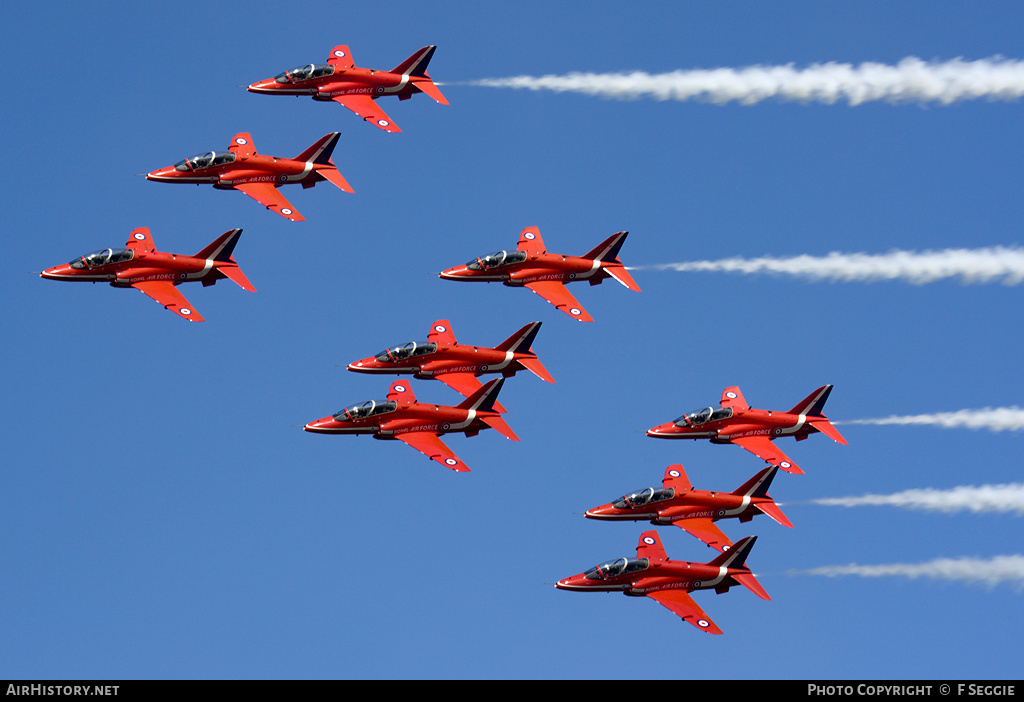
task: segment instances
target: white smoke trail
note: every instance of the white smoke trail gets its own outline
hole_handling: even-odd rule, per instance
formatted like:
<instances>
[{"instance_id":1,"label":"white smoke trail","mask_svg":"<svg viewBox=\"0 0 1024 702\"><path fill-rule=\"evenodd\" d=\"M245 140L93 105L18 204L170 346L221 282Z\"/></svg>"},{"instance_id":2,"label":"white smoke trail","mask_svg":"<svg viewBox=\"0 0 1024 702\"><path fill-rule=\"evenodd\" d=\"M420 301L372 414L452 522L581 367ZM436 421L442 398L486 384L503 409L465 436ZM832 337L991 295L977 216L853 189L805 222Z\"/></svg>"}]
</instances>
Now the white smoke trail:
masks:
<instances>
[{"instance_id":1,"label":"white smoke trail","mask_svg":"<svg viewBox=\"0 0 1024 702\"><path fill-rule=\"evenodd\" d=\"M1004 582L1012 584L1017 591L1024 590L1024 556L1018 555L992 557L991 559L964 558L952 559L943 558L920 564L895 564L828 566L806 570L790 570L789 575L816 575L830 577L853 575L869 578L895 576L911 578L928 578L985 584L990 588Z\"/></svg>"},{"instance_id":2,"label":"white smoke trail","mask_svg":"<svg viewBox=\"0 0 1024 702\"><path fill-rule=\"evenodd\" d=\"M764 273L790 275L812 280L859 281L903 280L915 284L924 284L947 278L959 278L965 285L999 281L1008 286L1024 283L1024 248L996 246L978 249L951 249L919 252L895 250L885 254L844 254L836 251L820 257L806 255L784 258L765 257L757 258L734 258L674 263L629 268L633 270L641 269L672 270L682 272L736 272L746 274Z\"/></svg>"},{"instance_id":3,"label":"white smoke trail","mask_svg":"<svg viewBox=\"0 0 1024 702\"><path fill-rule=\"evenodd\" d=\"M890 506L950 513L962 511L968 511L976 513L997 512L1014 512L1019 516L1024 515L1024 483L976 486L960 486L947 490L941 490L930 488L908 490L888 495L868 494L857 497L827 498L811 500L815 504L830 506L854 507L859 506Z\"/></svg>"},{"instance_id":4,"label":"white smoke trail","mask_svg":"<svg viewBox=\"0 0 1024 702\"><path fill-rule=\"evenodd\" d=\"M685 70L659 74L639 72L604 74L573 72L565 75L525 76L484 79L469 83L478 86L582 93L623 100L646 98L682 101L694 99L720 104L736 101L748 105L772 98L792 101L834 103L845 100L852 106L866 102L883 100L892 103L914 102L947 104L966 99L1014 100L1024 96L1024 61L995 57L968 62L960 58L944 62L928 62L909 56L895 65L867 62L856 65L833 62L814 64L800 70L792 64L773 66L754 65L750 67Z\"/></svg>"},{"instance_id":5,"label":"white smoke trail","mask_svg":"<svg viewBox=\"0 0 1024 702\"><path fill-rule=\"evenodd\" d=\"M1018 431L1024 429L1024 409L1016 406L998 408L968 409L951 412L903 416L891 416L885 418L833 421L832 424L861 425L932 425L948 428L988 429L992 431Z\"/></svg>"}]
</instances>

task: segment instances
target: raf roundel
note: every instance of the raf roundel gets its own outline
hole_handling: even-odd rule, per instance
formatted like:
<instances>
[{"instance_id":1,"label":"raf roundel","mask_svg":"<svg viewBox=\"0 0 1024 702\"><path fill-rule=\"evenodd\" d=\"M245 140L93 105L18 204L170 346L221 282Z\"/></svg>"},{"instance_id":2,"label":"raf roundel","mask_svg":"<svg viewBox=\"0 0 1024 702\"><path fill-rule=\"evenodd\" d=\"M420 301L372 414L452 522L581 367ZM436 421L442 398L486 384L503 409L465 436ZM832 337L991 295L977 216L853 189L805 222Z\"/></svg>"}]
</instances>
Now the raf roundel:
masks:
<instances>
[{"instance_id":1,"label":"raf roundel","mask_svg":"<svg viewBox=\"0 0 1024 702\"><path fill-rule=\"evenodd\" d=\"M183 315L187 315L185 316L192 314L192 313L191 309L187 308L180 308L180 313Z\"/></svg>"},{"instance_id":2,"label":"raf roundel","mask_svg":"<svg viewBox=\"0 0 1024 702\"><path fill-rule=\"evenodd\" d=\"M141 240L139 241L145 240L145 235L140 233L137 233L133 235L136 240Z\"/></svg>"},{"instance_id":3,"label":"raf roundel","mask_svg":"<svg viewBox=\"0 0 1024 702\"><path fill-rule=\"evenodd\" d=\"M406 390L405 386L401 385L396 385L394 388L396 392L405 392Z\"/></svg>"},{"instance_id":4,"label":"raf roundel","mask_svg":"<svg viewBox=\"0 0 1024 702\"><path fill-rule=\"evenodd\" d=\"M674 478L680 477L680 472L675 470L671 470L670 472L669 470L669 475Z\"/></svg>"},{"instance_id":5,"label":"raf roundel","mask_svg":"<svg viewBox=\"0 0 1024 702\"><path fill-rule=\"evenodd\" d=\"M443 333L447 331L447 328L442 325L437 325L433 328L436 332Z\"/></svg>"},{"instance_id":6,"label":"raf roundel","mask_svg":"<svg viewBox=\"0 0 1024 702\"><path fill-rule=\"evenodd\" d=\"M292 210L288 208L281 208L281 213L286 215L290 215L292 214Z\"/></svg>"},{"instance_id":7,"label":"raf roundel","mask_svg":"<svg viewBox=\"0 0 1024 702\"><path fill-rule=\"evenodd\" d=\"M737 397L736 393L730 391L726 393L726 397L731 399L735 399Z\"/></svg>"},{"instance_id":8,"label":"raf roundel","mask_svg":"<svg viewBox=\"0 0 1024 702\"><path fill-rule=\"evenodd\" d=\"M447 458L446 460L445 458L445 463L450 466L458 465L458 461L452 458Z\"/></svg>"},{"instance_id":9,"label":"raf roundel","mask_svg":"<svg viewBox=\"0 0 1024 702\"><path fill-rule=\"evenodd\" d=\"M235 139L235 143L240 145L244 145L247 144L247 140L244 138L240 137Z\"/></svg>"},{"instance_id":10,"label":"raf roundel","mask_svg":"<svg viewBox=\"0 0 1024 702\"><path fill-rule=\"evenodd\" d=\"M443 431L448 431L451 427L452 426L448 423L444 423L441 428L442 428Z\"/></svg>"},{"instance_id":11,"label":"raf roundel","mask_svg":"<svg viewBox=\"0 0 1024 702\"><path fill-rule=\"evenodd\" d=\"M387 120L381 119L377 121L378 125L379 125L384 127L389 126L389 122Z\"/></svg>"},{"instance_id":12,"label":"raf roundel","mask_svg":"<svg viewBox=\"0 0 1024 702\"><path fill-rule=\"evenodd\" d=\"M524 238L531 240L533 239L537 236L531 232L529 232L524 235Z\"/></svg>"},{"instance_id":13,"label":"raf roundel","mask_svg":"<svg viewBox=\"0 0 1024 702\"><path fill-rule=\"evenodd\" d=\"M644 543L648 545L653 545L655 542L654 538L648 536L643 539Z\"/></svg>"},{"instance_id":14,"label":"raf roundel","mask_svg":"<svg viewBox=\"0 0 1024 702\"><path fill-rule=\"evenodd\" d=\"M579 315L583 312L578 308L570 308L570 313L574 315Z\"/></svg>"},{"instance_id":15,"label":"raf roundel","mask_svg":"<svg viewBox=\"0 0 1024 702\"><path fill-rule=\"evenodd\" d=\"M784 461L780 462L779 466L783 468L788 468L793 467L791 463L787 461Z\"/></svg>"},{"instance_id":16,"label":"raf roundel","mask_svg":"<svg viewBox=\"0 0 1024 702\"><path fill-rule=\"evenodd\" d=\"M698 619L697 622L698 625L704 628L708 627L710 624L709 620L703 619Z\"/></svg>"},{"instance_id":17,"label":"raf roundel","mask_svg":"<svg viewBox=\"0 0 1024 702\"><path fill-rule=\"evenodd\" d=\"M333 52L335 57L342 58L345 56L345 52L340 50L337 50Z\"/></svg>"}]
</instances>

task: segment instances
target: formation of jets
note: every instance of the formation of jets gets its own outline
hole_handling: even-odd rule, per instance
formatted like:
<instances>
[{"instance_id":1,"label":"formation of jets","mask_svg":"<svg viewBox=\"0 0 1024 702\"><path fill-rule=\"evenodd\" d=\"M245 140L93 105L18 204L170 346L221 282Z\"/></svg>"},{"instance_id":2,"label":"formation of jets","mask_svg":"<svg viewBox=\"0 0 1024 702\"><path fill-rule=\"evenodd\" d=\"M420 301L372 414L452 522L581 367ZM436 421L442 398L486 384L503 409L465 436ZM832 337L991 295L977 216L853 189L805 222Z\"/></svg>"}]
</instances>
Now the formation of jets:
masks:
<instances>
[{"instance_id":1,"label":"formation of jets","mask_svg":"<svg viewBox=\"0 0 1024 702\"><path fill-rule=\"evenodd\" d=\"M571 591L620 591L627 595L649 597L703 631L719 635L723 631L696 605L689 592L712 589L719 593L741 584L762 599L770 599L745 562L757 537L747 536L734 544L714 523L725 518L745 522L762 513L788 528L793 526L767 492L778 470L803 473L772 441L787 435L799 441L818 431L843 444L848 443L821 412L833 386L822 386L787 413L750 409L737 386L724 389L719 409L708 407L647 430L648 437L700 439L739 445L770 464L730 493L694 489L681 464L668 466L660 488L648 487L586 511L586 518L607 521L648 521L655 525L677 525L720 553L708 563L669 560L655 530L641 534L635 558L622 557L557 582L556 588ZM323 434L368 434L379 440L399 440L446 467L462 473L471 470L439 437L455 432L472 437L491 427L511 441L520 441L505 419L497 397L506 379L525 369L548 383L556 382L532 349L542 322L528 323L495 347L458 344L448 319L435 320L425 342L407 342L349 364L347 369L357 373L407 375L419 380L437 379L466 398L456 406L419 402L406 378L393 381L386 399L365 401L304 425L306 431ZM205 287L227 278L249 291L256 292L232 256L242 229L231 229L193 256L158 252L147 227L133 229L125 248L97 250L39 273L46 280L108 282L111 286L136 288L185 320L205 321L177 289L182 282L201 282ZM355 192L331 160L340 133L326 134L293 159L258 155L250 132L238 132L226 151L201 153L147 174L148 181L211 185L216 189L239 190L291 222L305 219L279 191L282 185L301 184L304 189L326 181L346 192ZM508 287L526 287L574 319L590 323L593 319L565 285L582 280L594 286L610 277L632 291L641 291L618 256L628 232L617 232L580 257L549 253L536 225L521 231L516 250L496 251L439 273L441 280L499 282ZM252 93L300 96L337 102L386 132L402 131L375 102L388 94L404 100L423 92L441 104L449 104L426 71L436 46L425 46L390 72L355 67L348 45L337 45L324 64L303 65L247 86ZM484 383L484 375L501 375Z\"/></svg>"}]
</instances>

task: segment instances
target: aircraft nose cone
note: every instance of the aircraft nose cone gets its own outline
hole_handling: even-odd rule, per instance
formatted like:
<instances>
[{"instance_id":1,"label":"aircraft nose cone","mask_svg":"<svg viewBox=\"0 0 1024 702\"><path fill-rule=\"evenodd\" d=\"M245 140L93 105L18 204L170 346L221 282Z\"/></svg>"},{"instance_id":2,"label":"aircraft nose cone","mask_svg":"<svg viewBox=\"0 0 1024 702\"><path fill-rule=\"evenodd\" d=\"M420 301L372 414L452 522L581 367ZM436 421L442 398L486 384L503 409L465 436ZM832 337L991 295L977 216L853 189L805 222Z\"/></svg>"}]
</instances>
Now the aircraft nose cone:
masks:
<instances>
[{"instance_id":1,"label":"aircraft nose cone","mask_svg":"<svg viewBox=\"0 0 1024 702\"><path fill-rule=\"evenodd\" d=\"M272 78L266 80L258 81L248 86L246 90L253 92L268 92L271 87L275 82Z\"/></svg>"},{"instance_id":2,"label":"aircraft nose cone","mask_svg":"<svg viewBox=\"0 0 1024 702\"><path fill-rule=\"evenodd\" d=\"M347 365L348 370L356 372L364 372L377 367L377 365L373 357L365 358Z\"/></svg>"},{"instance_id":3,"label":"aircraft nose cone","mask_svg":"<svg viewBox=\"0 0 1024 702\"><path fill-rule=\"evenodd\" d=\"M647 436L659 438L671 435L672 434L678 433L674 424L670 422L653 427L647 431Z\"/></svg>"},{"instance_id":4,"label":"aircraft nose cone","mask_svg":"<svg viewBox=\"0 0 1024 702\"><path fill-rule=\"evenodd\" d=\"M443 279L455 279L464 278L469 276L469 269L464 265L458 266L447 269L438 274Z\"/></svg>"},{"instance_id":5,"label":"aircraft nose cone","mask_svg":"<svg viewBox=\"0 0 1024 702\"><path fill-rule=\"evenodd\" d=\"M46 279L58 279L63 277L67 277L71 275L71 267L67 263L46 269L39 273L40 277Z\"/></svg>"},{"instance_id":6,"label":"aircraft nose cone","mask_svg":"<svg viewBox=\"0 0 1024 702\"><path fill-rule=\"evenodd\" d=\"M333 417L326 417L307 423L304 427L304 431L317 432L322 432L326 431L326 425L333 421Z\"/></svg>"},{"instance_id":7,"label":"aircraft nose cone","mask_svg":"<svg viewBox=\"0 0 1024 702\"><path fill-rule=\"evenodd\" d=\"M585 579L582 573L576 575L561 579L555 585L556 588L561 589L580 589L585 586Z\"/></svg>"},{"instance_id":8,"label":"aircraft nose cone","mask_svg":"<svg viewBox=\"0 0 1024 702\"><path fill-rule=\"evenodd\" d=\"M173 167L166 167L164 168L158 169L148 173L145 177L149 180L166 180L173 177L174 169Z\"/></svg>"},{"instance_id":9,"label":"aircraft nose cone","mask_svg":"<svg viewBox=\"0 0 1024 702\"><path fill-rule=\"evenodd\" d=\"M615 509L609 503L589 510L585 513L585 517L595 519L607 518L613 514Z\"/></svg>"}]
</instances>

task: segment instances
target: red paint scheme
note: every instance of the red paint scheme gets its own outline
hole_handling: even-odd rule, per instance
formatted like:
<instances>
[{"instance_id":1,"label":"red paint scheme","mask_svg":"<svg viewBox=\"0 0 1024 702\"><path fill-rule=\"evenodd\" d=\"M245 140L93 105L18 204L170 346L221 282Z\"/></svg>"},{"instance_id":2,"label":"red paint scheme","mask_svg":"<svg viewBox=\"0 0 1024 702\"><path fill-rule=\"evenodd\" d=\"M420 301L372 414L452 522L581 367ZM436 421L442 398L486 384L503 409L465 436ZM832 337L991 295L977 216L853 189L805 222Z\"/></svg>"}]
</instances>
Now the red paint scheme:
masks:
<instances>
[{"instance_id":1,"label":"red paint scheme","mask_svg":"<svg viewBox=\"0 0 1024 702\"><path fill-rule=\"evenodd\" d=\"M198 281L207 287L227 277L244 289L255 293L254 288L233 259L232 252L242 230L236 229L227 232L194 256L167 253L156 251L149 229L144 227L133 230L124 250L105 249L81 256L69 263L50 268L39 274L43 279L88 282L109 282L112 287L134 287L188 321L206 321L192 307L175 286L183 282Z\"/></svg>"},{"instance_id":2,"label":"red paint scheme","mask_svg":"<svg viewBox=\"0 0 1024 702\"><path fill-rule=\"evenodd\" d=\"M649 488L625 495L614 502L588 510L584 515L592 519L612 521L633 521L648 520L655 525L672 524L683 529L710 546L722 552L732 547L732 543L713 523L721 519L735 518L748 523L755 515L766 514L787 527L793 526L766 492L779 468L775 466L767 466L734 492L716 492L694 489L681 465L675 464L666 469L661 489Z\"/></svg>"},{"instance_id":3,"label":"red paint scheme","mask_svg":"<svg viewBox=\"0 0 1024 702\"><path fill-rule=\"evenodd\" d=\"M324 136L294 159L273 157L257 154L250 133L239 133L234 136L228 151L200 154L183 160L173 166L158 169L147 174L147 179L158 182L202 184L210 184L217 189L241 191L280 215L292 221L305 221L302 216L277 189L282 185L302 183L303 188L309 188L327 180L346 192L353 193L353 189L338 171L330 158L341 134L335 132Z\"/></svg>"},{"instance_id":4,"label":"red paint scheme","mask_svg":"<svg viewBox=\"0 0 1024 702\"><path fill-rule=\"evenodd\" d=\"M369 434L378 439L397 439L411 446L430 458L456 471L469 471L468 467L437 437L446 433L461 432L473 437L483 429L494 428L514 442L519 439L493 406L505 378L492 380L458 406L446 406L418 402L407 381L398 380L392 384L386 401L370 401L344 409L337 413L309 423L303 428L307 431L328 434Z\"/></svg>"},{"instance_id":5,"label":"red paint scheme","mask_svg":"<svg viewBox=\"0 0 1024 702\"><path fill-rule=\"evenodd\" d=\"M378 98L391 95L404 100L417 93L426 93L437 102L445 105L450 104L429 76L426 69L437 46L424 47L390 72L355 67L348 45L338 45L331 51L326 64L309 64L284 72L273 78L259 81L248 86L248 90L255 93L300 96L307 95L318 101L336 101L370 123L388 132L401 132L393 121L375 102Z\"/></svg>"},{"instance_id":6,"label":"red paint scheme","mask_svg":"<svg viewBox=\"0 0 1024 702\"><path fill-rule=\"evenodd\" d=\"M618 232L581 257L566 256L548 253L537 227L528 227L522 231L516 251L501 251L478 258L464 265L447 269L439 274L442 279L465 281L501 282L507 286L529 288L562 311L580 321L594 321L565 287L565 283L584 280L595 286L608 278L613 278L629 289L640 292L639 288L618 257L619 250L629 232Z\"/></svg>"},{"instance_id":7,"label":"red paint scheme","mask_svg":"<svg viewBox=\"0 0 1024 702\"><path fill-rule=\"evenodd\" d=\"M438 379L467 398L483 386L477 377L491 373L501 373L503 377L511 377L525 368L549 383L555 382L533 352L531 346L541 326L541 322L533 322L523 327L496 348L482 347L458 344L449 320L443 319L434 322L429 333L427 342L412 342L385 350L375 356L362 359L348 365L348 370L363 373L410 374L419 379ZM495 409L500 412L506 411L495 401Z\"/></svg>"},{"instance_id":8,"label":"red paint scheme","mask_svg":"<svg viewBox=\"0 0 1024 702\"><path fill-rule=\"evenodd\" d=\"M746 565L745 561L757 537L751 536L740 540L732 549L720 554L708 564L669 560L655 530L643 532L639 540L635 559L623 558L601 564L584 572L558 581L555 586L560 589L585 592L620 591L629 596L648 596L700 629L713 634L723 634L722 630L713 622L693 600L688 593L697 590L712 589L721 594L737 584L745 586L762 599L771 599Z\"/></svg>"},{"instance_id":9,"label":"red paint scheme","mask_svg":"<svg viewBox=\"0 0 1024 702\"><path fill-rule=\"evenodd\" d=\"M709 407L683 416L674 421L651 428L647 433L649 437L671 439L708 439L713 443L732 443L738 445L770 463L792 474L805 472L772 444L775 438L792 435L798 441L806 439L812 433L822 432L837 442L846 445L847 441L821 412L833 386L827 385L819 388L788 412L776 412L749 408L738 387L727 387L723 392L719 411Z\"/></svg>"}]
</instances>

